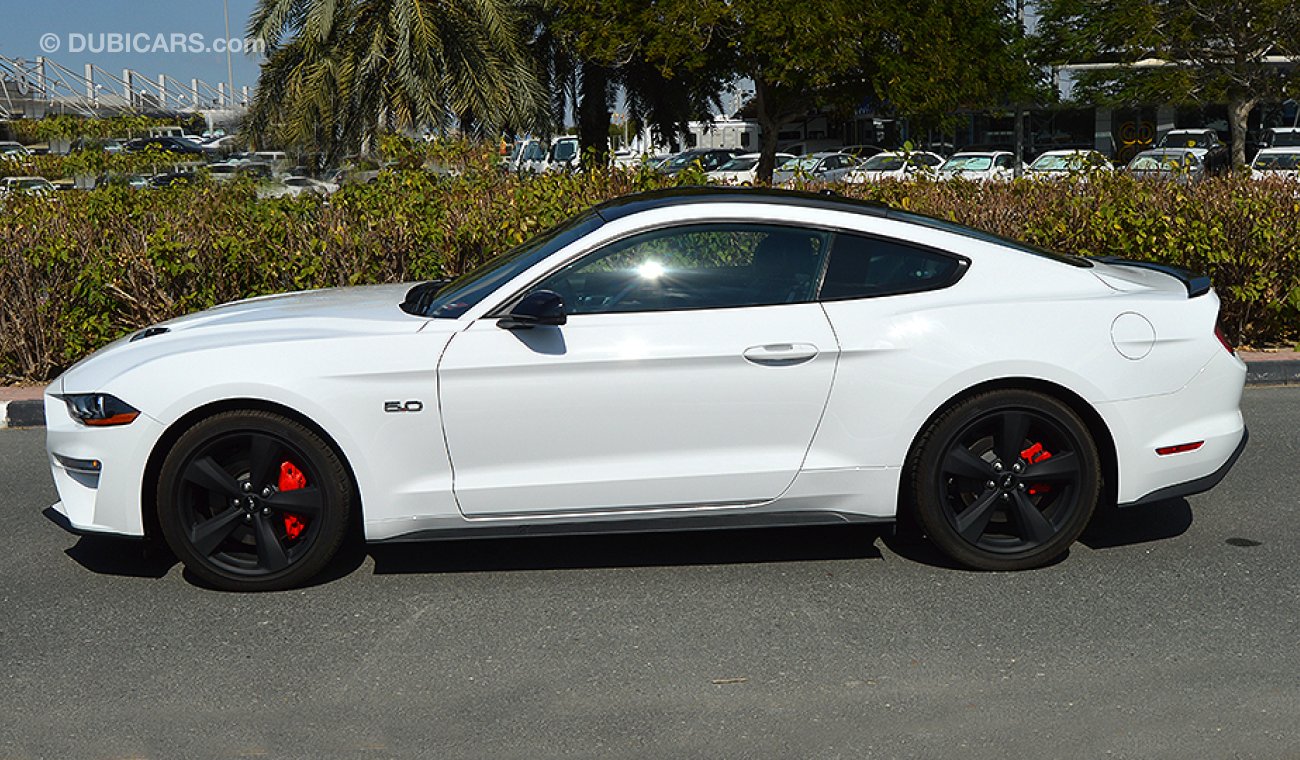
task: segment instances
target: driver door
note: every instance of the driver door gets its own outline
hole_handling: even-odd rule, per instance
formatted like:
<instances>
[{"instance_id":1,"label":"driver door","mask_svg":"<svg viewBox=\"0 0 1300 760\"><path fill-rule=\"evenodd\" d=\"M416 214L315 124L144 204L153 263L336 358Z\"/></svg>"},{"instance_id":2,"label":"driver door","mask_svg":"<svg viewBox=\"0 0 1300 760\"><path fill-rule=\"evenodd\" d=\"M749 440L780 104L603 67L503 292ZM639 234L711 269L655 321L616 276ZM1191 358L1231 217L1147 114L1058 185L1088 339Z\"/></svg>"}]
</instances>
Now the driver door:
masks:
<instances>
[{"instance_id":1,"label":"driver door","mask_svg":"<svg viewBox=\"0 0 1300 760\"><path fill-rule=\"evenodd\" d=\"M453 338L439 366L439 391L446 440L453 467L455 496L465 516L485 516L610 511L755 503L779 497L797 474L826 404L839 350L823 309L812 299L831 234L815 230L748 224L700 224L638 234L590 253L528 289L557 291L566 301L567 324L503 330L494 318L483 318Z\"/></svg>"}]
</instances>

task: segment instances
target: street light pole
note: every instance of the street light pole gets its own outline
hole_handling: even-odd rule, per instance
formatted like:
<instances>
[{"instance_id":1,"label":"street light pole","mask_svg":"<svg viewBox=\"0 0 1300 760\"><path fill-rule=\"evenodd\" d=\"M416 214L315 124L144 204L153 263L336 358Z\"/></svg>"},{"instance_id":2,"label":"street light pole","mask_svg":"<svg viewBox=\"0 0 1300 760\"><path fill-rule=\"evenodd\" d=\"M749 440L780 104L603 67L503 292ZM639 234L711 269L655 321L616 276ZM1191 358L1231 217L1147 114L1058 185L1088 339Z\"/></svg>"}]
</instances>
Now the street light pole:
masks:
<instances>
[{"instance_id":1,"label":"street light pole","mask_svg":"<svg viewBox=\"0 0 1300 760\"><path fill-rule=\"evenodd\" d=\"M1023 174L1024 140L1024 113L1018 97L1015 104L1015 119L1013 130L1014 151L1013 176L1019 179ZM1023 44L1025 33L1025 0L1016 0L1015 4L1017 25L1020 40Z\"/></svg>"},{"instance_id":2,"label":"street light pole","mask_svg":"<svg viewBox=\"0 0 1300 760\"><path fill-rule=\"evenodd\" d=\"M225 43L228 74L228 88L233 97L234 90L233 75L233 68L230 39L230 30L228 0L223 0L223 10L225 25L225 35L226 39Z\"/></svg>"}]
</instances>

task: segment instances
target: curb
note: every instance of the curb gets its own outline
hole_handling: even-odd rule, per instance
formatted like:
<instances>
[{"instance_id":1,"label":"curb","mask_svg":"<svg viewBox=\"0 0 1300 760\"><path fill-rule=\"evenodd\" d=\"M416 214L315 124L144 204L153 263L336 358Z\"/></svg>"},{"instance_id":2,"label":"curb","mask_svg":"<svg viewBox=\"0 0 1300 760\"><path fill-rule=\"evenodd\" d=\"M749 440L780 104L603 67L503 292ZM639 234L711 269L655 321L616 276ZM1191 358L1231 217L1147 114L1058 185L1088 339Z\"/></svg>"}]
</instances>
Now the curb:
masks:
<instances>
[{"instance_id":1,"label":"curb","mask_svg":"<svg viewBox=\"0 0 1300 760\"><path fill-rule=\"evenodd\" d=\"M0 401L0 429L5 428L43 427L45 425L44 406L43 399Z\"/></svg>"},{"instance_id":2,"label":"curb","mask_svg":"<svg viewBox=\"0 0 1300 760\"><path fill-rule=\"evenodd\" d=\"M1246 386L1300 386L1300 360L1287 360L1247 361ZM41 427L45 425L43 398L0 401L0 429Z\"/></svg>"},{"instance_id":3,"label":"curb","mask_svg":"<svg viewBox=\"0 0 1300 760\"><path fill-rule=\"evenodd\" d=\"M1300 385L1300 360L1276 360L1274 361L1257 361L1247 362L1247 377L1246 384L1250 386L1271 385Z\"/></svg>"}]
</instances>

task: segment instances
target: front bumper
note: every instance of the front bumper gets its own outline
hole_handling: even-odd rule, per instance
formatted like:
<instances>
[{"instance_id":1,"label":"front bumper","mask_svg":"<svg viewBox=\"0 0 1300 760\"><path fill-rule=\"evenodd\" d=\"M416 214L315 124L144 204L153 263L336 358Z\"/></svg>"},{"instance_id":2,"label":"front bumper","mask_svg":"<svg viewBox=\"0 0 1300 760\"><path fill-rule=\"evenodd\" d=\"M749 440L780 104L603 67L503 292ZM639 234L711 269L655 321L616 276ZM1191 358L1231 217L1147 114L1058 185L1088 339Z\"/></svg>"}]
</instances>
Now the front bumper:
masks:
<instances>
[{"instance_id":1,"label":"front bumper","mask_svg":"<svg viewBox=\"0 0 1300 760\"><path fill-rule=\"evenodd\" d=\"M142 510L142 483L149 455L165 428L159 423L143 413L128 425L102 428L87 427L70 418L63 401L47 392L45 402L47 430L46 445L53 478L61 501L46 514L67 529L79 534L108 534L137 537L145 536ZM77 463L89 461L99 462L99 472L89 471Z\"/></svg>"}]
</instances>

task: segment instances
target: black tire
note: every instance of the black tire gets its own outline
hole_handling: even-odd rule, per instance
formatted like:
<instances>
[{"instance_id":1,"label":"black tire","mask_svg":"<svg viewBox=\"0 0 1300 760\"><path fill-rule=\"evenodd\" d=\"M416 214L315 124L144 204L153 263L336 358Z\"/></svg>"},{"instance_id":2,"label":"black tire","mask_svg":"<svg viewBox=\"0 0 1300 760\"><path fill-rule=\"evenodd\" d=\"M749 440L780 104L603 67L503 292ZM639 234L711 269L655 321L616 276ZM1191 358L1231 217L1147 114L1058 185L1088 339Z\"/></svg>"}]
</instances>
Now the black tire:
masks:
<instances>
[{"instance_id":1,"label":"black tire","mask_svg":"<svg viewBox=\"0 0 1300 760\"><path fill-rule=\"evenodd\" d=\"M309 428L282 416L264 411L233 411L220 413L196 423L177 440L162 465L157 494L159 524L168 545L190 571L216 588L238 591L277 590L301 585L319 573L333 559L349 530L353 488L346 468L330 446ZM296 468L306 482L295 479L291 469ZM287 475L281 475L287 461L291 466Z\"/></svg>"},{"instance_id":2,"label":"black tire","mask_svg":"<svg viewBox=\"0 0 1300 760\"><path fill-rule=\"evenodd\" d=\"M1070 407L1050 396L1031 391L997 390L970 397L940 414L922 434L909 468L915 512L931 541L954 560L968 567L985 570L1017 570L1043 566L1063 554L1085 529L1101 495L1101 470L1096 446L1085 424Z\"/></svg>"}]
</instances>

